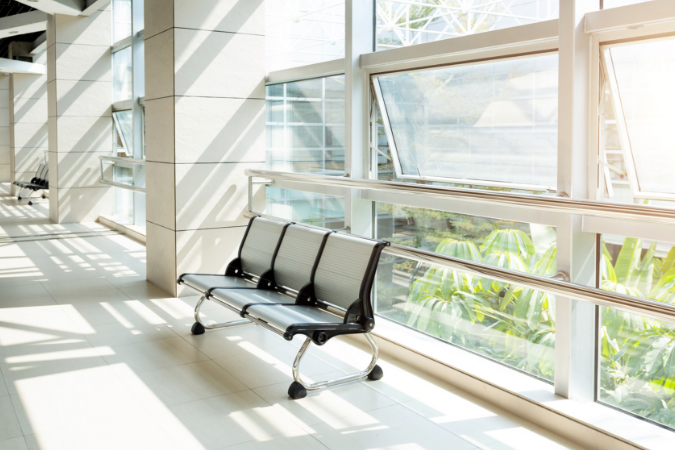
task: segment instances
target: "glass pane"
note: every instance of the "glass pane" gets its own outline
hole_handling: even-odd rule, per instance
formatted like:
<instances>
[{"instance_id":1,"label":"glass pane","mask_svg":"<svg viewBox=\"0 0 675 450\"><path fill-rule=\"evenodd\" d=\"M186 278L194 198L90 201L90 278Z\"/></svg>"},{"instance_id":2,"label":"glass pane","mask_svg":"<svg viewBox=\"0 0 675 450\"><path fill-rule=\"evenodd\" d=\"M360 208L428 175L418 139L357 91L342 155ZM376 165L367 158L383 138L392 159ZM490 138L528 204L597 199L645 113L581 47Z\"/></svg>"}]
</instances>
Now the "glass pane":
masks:
<instances>
[{"instance_id":1,"label":"glass pane","mask_svg":"<svg viewBox=\"0 0 675 450\"><path fill-rule=\"evenodd\" d=\"M554 374L555 322L555 298L551 295L488 279L483 279L453 270L383 254L377 271L376 313L387 318L551 382ZM434 210L376 203L377 237L399 244L515 270L547 276L556 274L556 232L553 227L483 218Z\"/></svg>"},{"instance_id":2,"label":"glass pane","mask_svg":"<svg viewBox=\"0 0 675 450\"><path fill-rule=\"evenodd\" d=\"M132 98L132 51L130 46L113 54L113 101L127 100Z\"/></svg>"},{"instance_id":3,"label":"glass pane","mask_svg":"<svg viewBox=\"0 0 675 450\"><path fill-rule=\"evenodd\" d=\"M339 229L344 228L344 198L333 196L278 188L266 187L266 214L291 221L310 224L331 229Z\"/></svg>"},{"instance_id":4,"label":"glass pane","mask_svg":"<svg viewBox=\"0 0 675 450\"><path fill-rule=\"evenodd\" d=\"M675 427L675 398L673 394L675 387L675 325L608 308L601 308L600 355L599 401L609 404L629 412L668 426ZM673 244L618 236L602 235L601 278L602 289L671 304L675 304L675 248Z\"/></svg>"},{"instance_id":5,"label":"glass pane","mask_svg":"<svg viewBox=\"0 0 675 450\"><path fill-rule=\"evenodd\" d=\"M344 125L345 121L344 76L328 77L268 86L266 97L267 169L278 171L288 171L340 175L344 174Z\"/></svg>"},{"instance_id":6,"label":"glass pane","mask_svg":"<svg viewBox=\"0 0 675 450\"><path fill-rule=\"evenodd\" d=\"M113 0L113 43L117 42L131 35L132 29L132 0Z\"/></svg>"},{"instance_id":7,"label":"glass pane","mask_svg":"<svg viewBox=\"0 0 675 450\"><path fill-rule=\"evenodd\" d=\"M133 157L133 115L132 111L113 112L117 141L117 156L128 157Z\"/></svg>"},{"instance_id":8,"label":"glass pane","mask_svg":"<svg viewBox=\"0 0 675 450\"><path fill-rule=\"evenodd\" d=\"M640 191L649 192L675 194L675 180L672 175L672 169L675 165L675 145L672 138L672 128L675 123L675 110L672 106L675 102L675 88L672 81L675 76L675 39L655 42L645 42L632 45L615 47L610 49L620 96L639 184Z\"/></svg>"},{"instance_id":9,"label":"glass pane","mask_svg":"<svg viewBox=\"0 0 675 450\"><path fill-rule=\"evenodd\" d=\"M125 219L126 221L133 222L133 191L128 190L122 188L114 187L114 215L121 218Z\"/></svg>"},{"instance_id":10,"label":"glass pane","mask_svg":"<svg viewBox=\"0 0 675 450\"><path fill-rule=\"evenodd\" d=\"M558 18L558 0L464 0L441 2L437 0L376 0L377 30L377 50L401 47L487 31Z\"/></svg>"},{"instance_id":11,"label":"glass pane","mask_svg":"<svg viewBox=\"0 0 675 450\"><path fill-rule=\"evenodd\" d=\"M470 65L454 66L417 72L385 75L378 78L404 176L479 180L543 186L555 190L557 175L557 114L558 58L556 53L540 56Z\"/></svg>"},{"instance_id":12,"label":"glass pane","mask_svg":"<svg viewBox=\"0 0 675 450\"><path fill-rule=\"evenodd\" d=\"M271 71L337 59L344 57L345 41L345 2L338 0L266 0L266 71Z\"/></svg>"}]
</instances>

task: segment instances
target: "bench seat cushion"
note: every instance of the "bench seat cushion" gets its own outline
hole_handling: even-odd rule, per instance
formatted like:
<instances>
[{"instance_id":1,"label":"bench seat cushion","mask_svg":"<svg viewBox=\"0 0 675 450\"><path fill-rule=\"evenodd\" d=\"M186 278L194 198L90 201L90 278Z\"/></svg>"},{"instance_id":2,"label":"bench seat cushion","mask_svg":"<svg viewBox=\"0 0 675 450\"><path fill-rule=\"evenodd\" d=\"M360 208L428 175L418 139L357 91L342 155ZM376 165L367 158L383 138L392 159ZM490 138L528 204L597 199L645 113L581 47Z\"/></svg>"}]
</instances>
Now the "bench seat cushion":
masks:
<instances>
[{"instance_id":1,"label":"bench seat cushion","mask_svg":"<svg viewBox=\"0 0 675 450\"><path fill-rule=\"evenodd\" d=\"M226 303L240 311L248 304L267 304L271 305L278 304L295 304L295 299L279 292L259 289L254 291L252 290L226 289L217 289L211 292L211 296L221 301Z\"/></svg>"},{"instance_id":2,"label":"bench seat cushion","mask_svg":"<svg viewBox=\"0 0 675 450\"><path fill-rule=\"evenodd\" d=\"M248 308L247 313L255 317L264 321L280 330L286 331L292 325L304 324L308 325L335 324L343 324L343 318L337 317L316 307L299 305L256 305Z\"/></svg>"},{"instance_id":3,"label":"bench seat cushion","mask_svg":"<svg viewBox=\"0 0 675 450\"><path fill-rule=\"evenodd\" d=\"M187 274L182 277L182 283L187 286L203 294L211 288L216 287L228 289L256 289L256 284L239 277L221 275L199 274Z\"/></svg>"}]
</instances>

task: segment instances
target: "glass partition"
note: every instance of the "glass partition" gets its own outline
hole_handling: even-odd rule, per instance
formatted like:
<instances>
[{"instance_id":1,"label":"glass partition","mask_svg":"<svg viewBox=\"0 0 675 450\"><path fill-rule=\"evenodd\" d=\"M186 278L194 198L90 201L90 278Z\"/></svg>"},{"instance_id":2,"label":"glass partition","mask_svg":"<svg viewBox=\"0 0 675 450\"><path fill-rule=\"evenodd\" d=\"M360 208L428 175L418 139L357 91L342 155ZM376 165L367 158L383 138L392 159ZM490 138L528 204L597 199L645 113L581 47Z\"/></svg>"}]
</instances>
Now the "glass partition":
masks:
<instances>
[{"instance_id":1,"label":"glass partition","mask_svg":"<svg viewBox=\"0 0 675 450\"><path fill-rule=\"evenodd\" d=\"M601 328L599 334L600 369L598 399L602 402L671 427L675 427L675 333L675 324L660 321L608 308L601 308ZM602 255L600 260L601 288L607 290L667 303L675 304L675 244L620 236L602 235Z\"/></svg>"},{"instance_id":2,"label":"glass partition","mask_svg":"<svg viewBox=\"0 0 675 450\"><path fill-rule=\"evenodd\" d=\"M381 75L373 79L383 125L381 132L385 132L392 158L392 167L399 178L501 187L546 192L556 190L557 170L557 116L558 54L545 54L539 56L444 67L412 72Z\"/></svg>"},{"instance_id":3,"label":"glass partition","mask_svg":"<svg viewBox=\"0 0 675 450\"><path fill-rule=\"evenodd\" d=\"M555 324L555 298L548 294L488 279L483 279L458 271L383 254L378 268L376 294L376 313L389 319L510 366L547 381L552 381L554 372ZM556 230L549 226L513 222L376 202L376 236L394 243L455 257L544 276L551 276L556 274Z\"/></svg>"},{"instance_id":4,"label":"glass partition","mask_svg":"<svg viewBox=\"0 0 675 450\"><path fill-rule=\"evenodd\" d=\"M376 0L376 50L402 47L455 37L553 19L558 17L558 0L452 0L448 1L428 0Z\"/></svg>"},{"instance_id":5,"label":"glass partition","mask_svg":"<svg viewBox=\"0 0 675 450\"><path fill-rule=\"evenodd\" d=\"M344 228L344 197L339 197L294 190L266 187L266 214L291 221L308 224L331 229L339 229Z\"/></svg>"},{"instance_id":6,"label":"glass partition","mask_svg":"<svg viewBox=\"0 0 675 450\"><path fill-rule=\"evenodd\" d=\"M327 77L267 86L266 124L267 148L266 167L271 170L340 175L344 173L344 151L345 105L344 76Z\"/></svg>"},{"instance_id":7,"label":"glass partition","mask_svg":"<svg viewBox=\"0 0 675 450\"><path fill-rule=\"evenodd\" d=\"M132 33L132 0L113 0L112 10L113 14L113 43L117 42L131 35Z\"/></svg>"},{"instance_id":8,"label":"glass partition","mask_svg":"<svg viewBox=\"0 0 675 450\"><path fill-rule=\"evenodd\" d=\"M113 102L128 100L132 98L132 50L130 46L126 48L118 51L113 54Z\"/></svg>"}]
</instances>

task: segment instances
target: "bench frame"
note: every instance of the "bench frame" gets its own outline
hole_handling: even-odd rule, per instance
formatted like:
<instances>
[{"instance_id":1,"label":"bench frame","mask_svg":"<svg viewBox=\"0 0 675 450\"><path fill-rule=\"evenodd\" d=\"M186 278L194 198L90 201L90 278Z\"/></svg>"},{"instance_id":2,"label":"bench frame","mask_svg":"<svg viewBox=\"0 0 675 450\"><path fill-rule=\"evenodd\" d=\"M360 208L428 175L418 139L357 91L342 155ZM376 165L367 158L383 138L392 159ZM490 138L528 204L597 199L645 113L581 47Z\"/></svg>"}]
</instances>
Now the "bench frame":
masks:
<instances>
[{"instance_id":1,"label":"bench frame","mask_svg":"<svg viewBox=\"0 0 675 450\"><path fill-rule=\"evenodd\" d=\"M314 324L296 324L287 330L281 330L254 316L247 313L248 304L240 310L212 296L211 291L223 288L215 287L210 289L199 298L194 311L195 323L192 328L193 334L202 334L207 330L220 329L252 323L260 326L290 341L297 334L305 335L305 339L297 354L292 367L294 381L288 389L289 396L295 399L305 398L307 392L340 385L364 379L379 380L383 375L383 371L377 364L379 353L377 343L370 332L374 327L374 314L371 301L371 294L374 277L381 251L389 243L378 240L378 245L374 247L364 278L359 298L345 311L317 299L312 284L306 284L294 298L289 295L296 293L276 286L272 274L264 273L257 279L257 289L265 289L274 290L283 295L288 295L288 305L302 305L318 307L322 310L340 317L340 313L344 313L345 323L319 326ZM371 348L371 360L365 370L333 379L311 383L305 382L300 375L300 367L302 359L312 342L320 347L333 337L345 334L364 334ZM207 299L241 316L243 319L208 325L201 319L200 310ZM238 256L228 264L225 275L245 277L241 267L241 260ZM332 231L325 236L315 264L318 264L325 242ZM281 242L281 238L273 257L275 259ZM250 227L249 222L242 244L246 238ZM294 224L311 228L319 228L302 224Z\"/></svg>"}]
</instances>

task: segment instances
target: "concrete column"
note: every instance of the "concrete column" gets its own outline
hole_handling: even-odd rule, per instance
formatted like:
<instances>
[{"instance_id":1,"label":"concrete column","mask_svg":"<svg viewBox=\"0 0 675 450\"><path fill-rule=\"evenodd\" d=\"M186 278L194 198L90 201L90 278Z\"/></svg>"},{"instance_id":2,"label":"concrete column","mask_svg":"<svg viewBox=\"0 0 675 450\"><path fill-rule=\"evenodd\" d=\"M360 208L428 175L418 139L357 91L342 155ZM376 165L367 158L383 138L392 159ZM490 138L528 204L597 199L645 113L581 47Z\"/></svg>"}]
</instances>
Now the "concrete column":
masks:
<instances>
[{"instance_id":1,"label":"concrete column","mask_svg":"<svg viewBox=\"0 0 675 450\"><path fill-rule=\"evenodd\" d=\"M112 213L113 188L99 184L100 172L99 155L112 153L111 78L111 15L109 6L87 17L61 15L57 14L49 16L47 29L49 128L50 202L50 219L57 223L95 221L99 216Z\"/></svg>"},{"instance_id":2,"label":"concrete column","mask_svg":"<svg viewBox=\"0 0 675 450\"><path fill-rule=\"evenodd\" d=\"M28 181L34 176L39 165L45 161L45 154L48 150L48 122L47 75L21 74L12 74L10 78L9 102L11 127L10 136L11 180ZM28 42L12 42L10 48L10 58L15 56L24 57L33 57L33 62L37 63L46 64L46 50L31 56L33 44ZM16 187L12 185L12 194L16 194Z\"/></svg>"},{"instance_id":3,"label":"concrete column","mask_svg":"<svg viewBox=\"0 0 675 450\"><path fill-rule=\"evenodd\" d=\"M12 163L10 153L10 109L9 98L10 76L0 75L0 182L8 182L13 181L11 171Z\"/></svg>"},{"instance_id":4,"label":"concrete column","mask_svg":"<svg viewBox=\"0 0 675 450\"><path fill-rule=\"evenodd\" d=\"M264 1L208 0L145 0L146 121L147 197L147 276L150 281L170 294L177 295L176 278L182 272L224 272L226 265L236 252L247 222L243 216L247 202L247 179L244 175L245 168L263 168L265 147L264 30ZM264 190L255 193L256 209L264 206Z\"/></svg>"}]
</instances>

